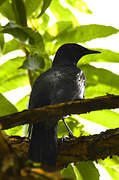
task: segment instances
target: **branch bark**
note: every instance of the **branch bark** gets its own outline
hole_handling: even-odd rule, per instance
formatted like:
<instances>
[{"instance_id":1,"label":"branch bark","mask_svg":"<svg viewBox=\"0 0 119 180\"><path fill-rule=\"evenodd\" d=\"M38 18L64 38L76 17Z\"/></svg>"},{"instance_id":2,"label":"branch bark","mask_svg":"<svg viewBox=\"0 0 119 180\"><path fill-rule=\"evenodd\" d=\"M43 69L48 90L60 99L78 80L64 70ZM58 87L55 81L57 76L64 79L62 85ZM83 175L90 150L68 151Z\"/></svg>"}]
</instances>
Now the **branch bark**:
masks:
<instances>
[{"instance_id":1,"label":"branch bark","mask_svg":"<svg viewBox=\"0 0 119 180\"><path fill-rule=\"evenodd\" d=\"M99 134L87 136L81 136L78 138L75 137L73 138L66 139L63 143L61 139L58 139L58 150L57 165L57 169L61 169L65 167L70 163L73 162L75 163L79 161L86 161L90 160L93 161L95 160L96 161L99 159L104 159L108 156L119 155L119 128L115 128L117 129L111 129L106 131ZM22 137L11 136L11 137L6 136L6 138L9 144L10 144L17 155L21 160L22 163L25 163L28 158L28 154L29 142L28 138Z\"/></svg>"},{"instance_id":2,"label":"branch bark","mask_svg":"<svg viewBox=\"0 0 119 180\"><path fill-rule=\"evenodd\" d=\"M29 123L34 123L48 120L57 119L61 119L63 115L64 116L71 114L79 114L86 113L92 111L106 109L110 109L119 108L119 96L115 95L112 95L108 94L107 96L103 96L95 98L90 99L86 99L68 102L66 103L62 103L55 105L51 105L40 108L29 110L24 110L24 111L9 115L2 117L0 117L0 128L1 130L10 128L21 125Z\"/></svg>"}]
</instances>

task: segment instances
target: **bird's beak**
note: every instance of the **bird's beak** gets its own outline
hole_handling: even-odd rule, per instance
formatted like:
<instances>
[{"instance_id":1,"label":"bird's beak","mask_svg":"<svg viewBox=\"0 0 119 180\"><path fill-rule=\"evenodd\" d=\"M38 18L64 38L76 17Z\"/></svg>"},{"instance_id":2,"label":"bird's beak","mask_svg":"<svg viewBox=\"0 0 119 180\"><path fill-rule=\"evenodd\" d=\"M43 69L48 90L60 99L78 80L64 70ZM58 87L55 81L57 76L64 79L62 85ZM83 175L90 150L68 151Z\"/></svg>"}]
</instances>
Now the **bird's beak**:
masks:
<instances>
[{"instance_id":1,"label":"bird's beak","mask_svg":"<svg viewBox=\"0 0 119 180\"><path fill-rule=\"evenodd\" d=\"M88 54L91 54L100 53L102 52L98 51L88 49Z\"/></svg>"}]
</instances>

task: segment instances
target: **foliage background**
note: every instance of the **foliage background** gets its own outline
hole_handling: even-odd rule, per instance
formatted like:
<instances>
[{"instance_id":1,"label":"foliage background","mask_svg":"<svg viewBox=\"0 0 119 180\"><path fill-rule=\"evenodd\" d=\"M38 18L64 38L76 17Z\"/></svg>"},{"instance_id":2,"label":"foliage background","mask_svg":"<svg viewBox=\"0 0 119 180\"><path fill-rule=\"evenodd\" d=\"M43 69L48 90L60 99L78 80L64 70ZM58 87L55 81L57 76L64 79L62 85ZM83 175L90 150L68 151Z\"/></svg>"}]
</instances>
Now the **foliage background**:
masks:
<instances>
[{"instance_id":1,"label":"foliage background","mask_svg":"<svg viewBox=\"0 0 119 180\"><path fill-rule=\"evenodd\" d=\"M52 66L52 59L58 47L65 43L73 42L89 46L92 40L95 48L94 39L101 38L105 38L105 41L110 36L118 33L119 29L112 26L107 26L104 24L87 24L80 25L80 16L76 17L76 12L85 13L90 17L93 13L91 8L90 10L84 0L30 0L0 0L0 57L0 116L2 116L20 111L27 108L30 88L37 76L44 72ZM119 94L119 75L107 69L98 67L99 63L119 63L119 53L112 51L109 49L101 49L101 45L100 48L96 49L102 52L101 54L94 54L85 56L78 62L78 66L83 70L86 76L86 98L101 96L108 93L113 94ZM97 111L86 114L74 116L66 119L75 136L79 136L81 134L89 135L89 132L85 131L84 126L82 123L83 121L85 125L89 121L97 124L96 128L102 126L106 128L115 128L119 126L119 116L118 112L110 110L105 110L101 111ZM71 164L66 168L61 171L65 177L70 177L81 180L96 180L100 179L100 170L98 164L91 162L80 162L75 165ZM119 179L119 158L115 156L113 159L108 158L104 161L100 160L97 162L106 169L112 179ZM6 131L5 132L10 135L23 135L25 131L23 126L13 128ZM13 95L15 97L16 88L19 89L20 96L20 100L13 103L6 98L10 91ZM59 123L59 129L58 133L59 137L67 133L61 120ZM20 87L24 87L24 90L20 89ZM9 37L9 39L5 37Z\"/></svg>"}]
</instances>

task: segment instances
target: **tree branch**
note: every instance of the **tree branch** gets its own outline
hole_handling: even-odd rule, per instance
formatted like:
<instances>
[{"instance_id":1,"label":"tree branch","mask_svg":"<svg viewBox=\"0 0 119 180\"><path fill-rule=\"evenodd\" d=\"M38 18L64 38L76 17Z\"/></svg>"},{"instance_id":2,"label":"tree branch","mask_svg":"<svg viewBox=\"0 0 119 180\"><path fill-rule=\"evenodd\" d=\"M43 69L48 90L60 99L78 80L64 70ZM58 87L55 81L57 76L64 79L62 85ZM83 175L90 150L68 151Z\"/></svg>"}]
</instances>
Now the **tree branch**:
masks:
<instances>
[{"instance_id":1,"label":"tree branch","mask_svg":"<svg viewBox=\"0 0 119 180\"><path fill-rule=\"evenodd\" d=\"M87 160L95 161L99 159L103 159L107 157L107 156L118 155L119 155L119 128L115 128L117 129L111 129L106 131L99 134L87 136L81 136L78 138L69 138L62 142L62 141L60 138L58 141L58 152L57 165L57 169L61 169L65 167L70 163L73 162L75 163L79 161L89 161ZM28 154L29 142L28 138L22 137L18 137L14 136L8 137L6 136L7 141L9 142L19 158L20 158L22 163L25 163L28 158Z\"/></svg>"},{"instance_id":2,"label":"tree branch","mask_svg":"<svg viewBox=\"0 0 119 180\"><path fill-rule=\"evenodd\" d=\"M57 119L61 119L63 115L64 116L71 114L79 114L86 113L92 111L106 109L110 109L119 108L119 96L115 95L106 95L108 96L103 96L95 98L90 99L86 99L68 102L66 103L62 103L55 105L51 105L40 108L29 110L24 110L24 111L9 115L2 117L0 117L0 128L1 130L10 128L21 125L29 123L34 123L48 120Z\"/></svg>"}]
</instances>

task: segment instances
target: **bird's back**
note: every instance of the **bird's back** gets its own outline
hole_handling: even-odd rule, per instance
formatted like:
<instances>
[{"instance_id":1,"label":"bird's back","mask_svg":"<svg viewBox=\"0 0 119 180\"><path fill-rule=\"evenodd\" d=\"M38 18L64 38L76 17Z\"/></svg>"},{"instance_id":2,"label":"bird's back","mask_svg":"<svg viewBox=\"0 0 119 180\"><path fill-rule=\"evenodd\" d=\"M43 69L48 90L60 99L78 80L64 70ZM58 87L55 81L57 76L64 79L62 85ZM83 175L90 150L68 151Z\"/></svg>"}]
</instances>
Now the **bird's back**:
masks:
<instances>
[{"instance_id":1,"label":"bird's back","mask_svg":"<svg viewBox=\"0 0 119 180\"><path fill-rule=\"evenodd\" d=\"M77 99L81 99L84 98L85 90L85 78L84 74L79 68L72 66L55 66L57 67L53 67L44 73L39 77L37 79L34 84L31 95L29 105L30 110L32 108L41 107L47 105L57 104L61 102L66 102Z\"/></svg>"}]
</instances>

